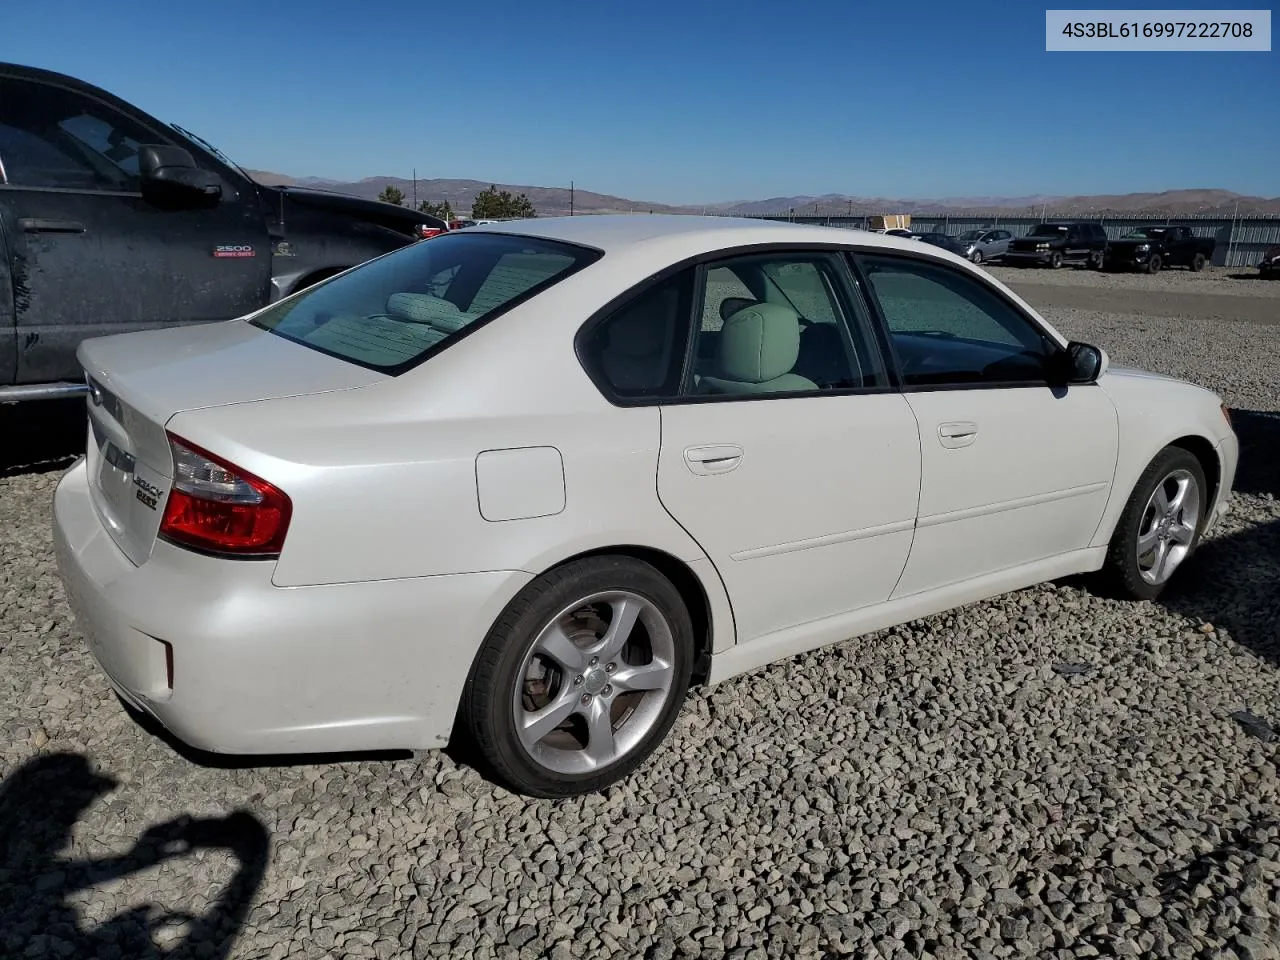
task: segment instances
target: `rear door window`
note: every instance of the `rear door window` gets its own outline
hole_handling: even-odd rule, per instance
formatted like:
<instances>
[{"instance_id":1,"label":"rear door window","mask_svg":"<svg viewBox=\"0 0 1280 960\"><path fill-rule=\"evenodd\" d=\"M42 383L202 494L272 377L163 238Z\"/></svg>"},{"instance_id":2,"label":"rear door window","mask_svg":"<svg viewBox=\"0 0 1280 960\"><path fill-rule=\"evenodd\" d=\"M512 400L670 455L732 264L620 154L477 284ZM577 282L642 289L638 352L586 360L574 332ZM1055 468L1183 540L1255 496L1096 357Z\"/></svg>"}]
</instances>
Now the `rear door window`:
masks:
<instances>
[{"instance_id":1,"label":"rear door window","mask_svg":"<svg viewBox=\"0 0 1280 960\"><path fill-rule=\"evenodd\" d=\"M512 235L457 232L445 234L413 244L308 289L253 316L252 323L275 334L350 362L394 374L413 367L467 332L541 292L602 256L599 251L557 242Z\"/></svg>"}]
</instances>

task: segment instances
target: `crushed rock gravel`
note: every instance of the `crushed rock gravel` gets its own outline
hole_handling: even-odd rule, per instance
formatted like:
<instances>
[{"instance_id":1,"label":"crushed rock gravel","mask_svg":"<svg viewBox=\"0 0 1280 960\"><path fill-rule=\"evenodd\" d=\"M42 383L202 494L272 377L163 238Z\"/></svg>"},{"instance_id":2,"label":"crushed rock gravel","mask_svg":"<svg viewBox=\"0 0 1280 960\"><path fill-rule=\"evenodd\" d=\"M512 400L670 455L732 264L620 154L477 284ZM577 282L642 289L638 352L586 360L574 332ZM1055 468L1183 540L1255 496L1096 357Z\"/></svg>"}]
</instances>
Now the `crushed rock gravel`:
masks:
<instances>
[{"instance_id":1,"label":"crushed rock gravel","mask_svg":"<svg viewBox=\"0 0 1280 960\"><path fill-rule=\"evenodd\" d=\"M1024 957L1280 958L1280 744L1246 730L1237 713L1280 727L1280 348L1270 327L1055 308L1047 295L1035 304L1068 335L1102 344L1114 360L1190 378L1225 394L1246 448L1234 510L1160 603L1115 602L1073 580L1039 586L810 653L692 694L675 729L647 767L608 794L556 803L507 795L449 756L218 763L183 753L127 716L97 671L71 622L50 549L49 503L59 470L38 467L0 478L0 956L11 957L427 957L526 958Z\"/></svg>"}]
</instances>

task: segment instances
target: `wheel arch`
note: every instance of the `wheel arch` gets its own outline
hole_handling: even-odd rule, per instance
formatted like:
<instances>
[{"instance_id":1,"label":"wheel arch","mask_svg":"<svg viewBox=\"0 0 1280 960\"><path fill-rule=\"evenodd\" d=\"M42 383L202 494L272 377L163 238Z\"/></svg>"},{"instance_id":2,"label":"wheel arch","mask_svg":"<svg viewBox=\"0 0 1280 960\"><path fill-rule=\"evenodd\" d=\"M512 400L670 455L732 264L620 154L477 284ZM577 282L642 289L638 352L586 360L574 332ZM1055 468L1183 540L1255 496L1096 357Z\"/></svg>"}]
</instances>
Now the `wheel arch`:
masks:
<instances>
[{"instance_id":1,"label":"wheel arch","mask_svg":"<svg viewBox=\"0 0 1280 960\"><path fill-rule=\"evenodd\" d=\"M1208 518L1216 507L1218 494L1221 487L1222 466L1216 446L1213 442L1202 436L1194 434L1189 434L1178 438L1165 445L1169 447L1178 447L1192 454L1200 464L1209 488L1206 494L1206 505L1204 516Z\"/></svg>"},{"instance_id":2,"label":"wheel arch","mask_svg":"<svg viewBox=\"0 0 1280 960\"><path fill-rule=\"evenodd\" d=\"M617 544L591 548L563 558L537 573L537 577L573 562L594 557L611 556L624 556L647 563L655 568L676 588L690 616L694 632L694 668L691 682L696 685L705 683L709 675L713 643L716 629L731 629L731 625L718 624L711 597L703 580L687 562L662 549L638 544Z\"/></svg>"}]
</instances>

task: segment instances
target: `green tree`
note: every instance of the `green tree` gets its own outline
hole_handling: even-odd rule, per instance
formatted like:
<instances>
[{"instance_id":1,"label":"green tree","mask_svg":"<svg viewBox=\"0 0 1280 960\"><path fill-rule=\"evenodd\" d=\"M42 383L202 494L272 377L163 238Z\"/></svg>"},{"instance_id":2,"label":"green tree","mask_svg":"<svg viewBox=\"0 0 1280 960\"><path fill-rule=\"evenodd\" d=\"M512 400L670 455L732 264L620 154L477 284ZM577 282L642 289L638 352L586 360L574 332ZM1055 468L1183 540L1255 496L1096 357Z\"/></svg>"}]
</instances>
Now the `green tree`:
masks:
<instances>
[{"instance_id":1,"label":"green tree","mask_svg":"<svg viewBox=\"0 0 1280 960\"><path fill-rule=\"evenodd\" d=\"M448 222L453 219L454 213L448 200L439 203L423 200L418 204L418 211L440 218Z\"/></svg>"},{"instance_id":2,"label":"green tree","mask_svg":"<svg viewBox=\"0 0 1280 960\"><path fill-rule=\"evenodd\" d=\"M522 193L514 197L509 190L498 191L495 184L491 186L477 195L472 206L471 216L476 219L514 219L533 218L537 216L536 210L527 196Z\"/></svg>"},{"instance_id":3,"label":"green tree","mask_svg":"<svg viewBox=\"0 0 1280 960\"><path fill-rule=\"evenodd\" d=\"M393 185L388 184L378 196L379 200L396 205L403 205L404 195L402 191Z\"/></svg>"}]
</instances>

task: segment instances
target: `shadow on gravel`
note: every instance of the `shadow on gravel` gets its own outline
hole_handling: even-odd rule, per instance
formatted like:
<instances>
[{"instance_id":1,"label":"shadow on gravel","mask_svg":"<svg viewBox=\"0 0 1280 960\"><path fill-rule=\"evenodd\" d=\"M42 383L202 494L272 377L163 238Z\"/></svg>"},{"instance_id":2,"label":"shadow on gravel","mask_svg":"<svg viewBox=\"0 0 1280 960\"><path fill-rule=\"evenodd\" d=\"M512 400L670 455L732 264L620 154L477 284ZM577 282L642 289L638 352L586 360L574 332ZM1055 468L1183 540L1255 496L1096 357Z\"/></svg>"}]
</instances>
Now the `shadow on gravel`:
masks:
<instances>
[{"instance_id":1,"label":"shadow on gravel","mask_svg":"<svg viewBox=\"0 0 1280 960\"><path fill-rule=\"evenodd\" d=\"M0 477L47 471L69 466L85 449L87 430L85 403L82 397L6 404L0 404L0 435L5 441L0 450Z\"/></svg>"},{"instance_id":2,"label":"shadow on gravel","mask_svg":"<svg viewBox=\"0 0 1280 960\"><path fill-rule=\"evenodd\" d=\"M1273 521L1229 536L1205 541L1156 602L1177 613L1213 624L1229 631L1231 638L1274 666L1280 666L1280 550L1280 521ZM1267 719L1280 726L1280 714Z\"/></svg>"},{"instance_id":3,"label":"shadow on gravel","mask_svg":"<svg viewBox=\"0 0 1280 960\"><path fill-rule=\"evenodd\" d=\"M65 859L58 854L68 843L81 813L116 787L114 779L94 773L85 757L72 753L56 753L34 758L0 783L0 955L30 958L116 958L120 960L174 960L189 957L211 960L228 957L265 871L269 849L269 832L253 814L240 810L221 818L197 819L182 817L148 828L126 854L90 860ZM95 927L83 926L68 896L91 886L143 873L166 861L190 856L203 857L202 850L230 851L238 863L234 875L203 915L194 916L178 910L168 912L154 904L140 905L108 917ZM155 935L168 941L165 947L156 946Z\"/></svg>"},{"instance_id":4,"label":"shadow on gravel","mask_svg":"<svg viewBox=\"0 0 1280 960\"><path fill-rule=\"evenodd\" d=\"M1240 441L1240 460L1233 489L1242 493L1280 497L1280 412L1236 409L1231 408L1232 425Z\"/></svg>"}]
</instances>

